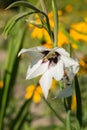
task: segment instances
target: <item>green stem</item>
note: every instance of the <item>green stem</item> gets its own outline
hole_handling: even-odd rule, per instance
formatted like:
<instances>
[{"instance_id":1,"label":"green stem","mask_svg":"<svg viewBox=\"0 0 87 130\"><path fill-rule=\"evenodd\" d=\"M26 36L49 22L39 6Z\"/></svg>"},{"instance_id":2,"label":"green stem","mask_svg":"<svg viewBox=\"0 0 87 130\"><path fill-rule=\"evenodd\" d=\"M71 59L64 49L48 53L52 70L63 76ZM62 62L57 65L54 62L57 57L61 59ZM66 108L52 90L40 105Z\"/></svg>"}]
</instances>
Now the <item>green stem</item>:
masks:
<instances>
[{"instance_id":1,"label":"green stem","mask_svg":"<svg viewBox=\"0 0 87 130\"><path fill-rule=\"evenodd\" d=\"M41 5L43 9L44 15L45 13L46 21L46 25L47 27L46 28L50 36L52 43L54 42L54 38L53 33L51 30L50 24L49 21L48 15L46 7L45 0L39 0L41 1Z\"/></svg>"},{"instance_id":2,"label":"green stem","mask_svg":"<svg viewBox=\"0 0 87 130\"><path fill-rule=\"evenodd\" d=\"M46 7L45 0L40 0L41 2L41 6L42 4L43 12L47 15L45 16L46 18L46 28L50 36L50 38L53 45L54 41L54 36L50 26L48 15L48 13Z\"/></svg>"},{"instance_id":3,"label":"green stem","mask_svg":"<svg viewBox=\"0 0 87 130\"><path fill-rule=\"evenodd\" d=\"M66 130L71 130L71 111L69 110L68 109L67 113L66 126Z\"/></svg>"},{"instance_id":4,"label":"green stem","mask_svg":"<svg viewBox=\"0 0 87 130\"><path fill-rule=\"evenodd\" d=\"M53 47L59 46L58 45L58 11L57 7L56 0L52 0L52 6L53 10L54 22L54 43Z\"/></svg>"},{"instance_id":5,"label":"green stem","mask_svg":"<svg viewBox=\"0 0 87 130\"><path fill-rule=\"evenodd\" d=\"M49 107L59 120L64 124L65 124L65 120L64 122L63 118L61 118L61 116L57 114L57 113L47 100L44 98L43 99L44 101Z\"/></svg>"}]
</instances>

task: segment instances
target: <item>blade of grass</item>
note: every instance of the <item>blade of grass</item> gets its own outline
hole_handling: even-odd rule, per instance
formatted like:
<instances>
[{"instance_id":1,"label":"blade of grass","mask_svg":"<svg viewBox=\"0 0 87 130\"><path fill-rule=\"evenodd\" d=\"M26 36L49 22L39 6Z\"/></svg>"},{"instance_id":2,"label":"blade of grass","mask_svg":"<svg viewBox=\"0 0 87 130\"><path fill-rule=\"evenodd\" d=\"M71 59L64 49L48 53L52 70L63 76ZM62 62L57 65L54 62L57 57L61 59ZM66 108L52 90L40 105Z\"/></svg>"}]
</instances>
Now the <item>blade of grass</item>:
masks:
<instances>
[{"instance_id":1,"label":"blade of grass","mask_svg":"<svg viewBox=\"0 0 87 130\"><path fill-rule=\"evenodd\" d=\"M76 112L78 121L80 125L81 128L82 126L82 104L81 95L80 88L77 76L75 76L75 88L76 96L77 108Z\"/></svg>"},{"instance_id":2,"label":"blade of grass","mask_svg":"<svg viewBox=\"0 0 87 130\"><path fill-rule=\"evenodd\" d=\"M17 30L15 30L13 31L17 34L15 35L14 33L14 38L13 36L10 42L9 46L10 50L9 48L9 54L7 58L5 71L4 76L4 86L2 92L2 96L0 114L0 130L3 130L3 121L7 105L8 101L9 103L9 98L8 98L10 94L9 94L11 90L12 89L15 82L16 77L18 68L19 62L18 63L19 59L17 57L19 51L22 46L24 40L25 32L25 28L23 32L21 29L18 35ZM16 42L14 41L17 40ZM18 27L17 28L18 30Z\"/></svg>"},{"instance_id":3,"label":"blade of grass","mask_svg":"<svg viewBox=\"0 0 87 130\"><path fill-rule=\"evenodd\" d=\"M22 18L28 15L30 15L36 12L25 12L23 13L19 13L19 14L15 16L10 19L5 27L3 34L5 37L6 39L8 35L11 30L18 21Z\"/></svg>"}]
</instances>

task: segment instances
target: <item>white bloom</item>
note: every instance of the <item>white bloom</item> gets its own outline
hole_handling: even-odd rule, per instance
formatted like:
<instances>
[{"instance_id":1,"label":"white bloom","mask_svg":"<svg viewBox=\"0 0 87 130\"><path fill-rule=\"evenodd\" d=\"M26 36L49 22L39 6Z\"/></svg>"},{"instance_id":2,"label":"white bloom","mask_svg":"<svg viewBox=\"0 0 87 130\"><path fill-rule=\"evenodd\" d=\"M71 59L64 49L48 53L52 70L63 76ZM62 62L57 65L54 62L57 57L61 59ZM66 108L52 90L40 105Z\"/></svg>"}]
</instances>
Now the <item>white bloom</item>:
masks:
<instances>
[{"instance_id":1,"label":"white bloom","mask_svg":"<svg viewBox=\"0 0 87 130\"><path fill-rule=\"evenodd\" d=\"M29 65L27 73L26 79L31 79L36 77L40 75L42 75L42 76L39 82L42 88L43 92L45 96L45 98L47 98L49 89L51 85L52 81L53 78L57 80L61 80L63 78L64 74L64 69L70 67L71 67L74 74L74 75L78 72L79 66L78 62L74 60L71 58L70 57L69 53L64 50L63 48L59 48L57 47L52 49L48 49L43 47L32 47L34 48L27 49L23 49L19 52L18 56L19 56L23 53L28 52L29 54L32 58L31 64Z\"/></svg>"}]
</instances>

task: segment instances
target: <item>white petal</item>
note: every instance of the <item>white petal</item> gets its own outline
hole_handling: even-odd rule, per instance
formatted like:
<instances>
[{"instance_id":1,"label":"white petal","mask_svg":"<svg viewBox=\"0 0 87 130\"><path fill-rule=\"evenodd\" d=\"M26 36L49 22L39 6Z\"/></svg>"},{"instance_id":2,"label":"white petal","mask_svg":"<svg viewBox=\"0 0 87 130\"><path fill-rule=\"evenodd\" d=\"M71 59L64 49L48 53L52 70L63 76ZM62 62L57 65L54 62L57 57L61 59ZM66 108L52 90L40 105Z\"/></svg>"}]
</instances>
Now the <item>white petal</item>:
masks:
<instances>
[{"instance_id":1,"label":"white petal","mask_svg":"<svg viewBox=\"0 0 87 130\"><path fill-rule=\"evenodd\" d=\"M30 58L29 56L30 59L28 60L31 60L31 66L32 66L38 62L44 55L45 54L40 53L46 50L51 50L44 47L38 46L40 47L35 47L27 49L22 49L18 54L19 57L22 53L26 53L29 54Z\"/></svg>"},{"instance_id":2,"label":"white petal","mask_svg":"<svg viewBox=\"0 0 87 130\"><path fill-rule=\"evenodd\" d=\"M52 80L52 76L49 70L50 70L50 69L44 73L39 82L44 94L45 98L47 99L48 94L50 86L51 86Z\"/></svg>"},{"instance_id":3,"label":"white petal","mask_svg":"<svg viewBox=\"0 0 87 130\"><path fill-rule=\"evenodd\" d=\"M65 56L69 57L70 55L66 50L62 48L58 48L56 51L61 55L65 55Z\"/></svg>"},{"instance_id":4,"label":"white petal","mask_svg":"<svg viewBox=\"0 0 87 130\"><path fill-rule=\"evenodd\" d=\"M29 66L27 73L26 79L31 79L36 77L44 73L48 68L48 66L49 62L43 63L42 64L42 60L39 60L36 64L31 67Z\"/></svg>"},{"instance_id":5,"label":"white petal","mask_svg":"<svg viewBox=\"0 0 87 130\"><path fill-rule=\"evenodd\" d=\"M54 68L54 78L57 80L61 80L64 74L63 61L61 59Z\"/></svg>"},{"instance_id":6,"label":"white petal","mask_svg":"<svg viewBox=\"0 0 87 130\"><path fill-rule=\"evenodd\" d=\"M26 49L22 49L18 54L19 57L22 53L27 53L33 58L38 58L38 55L40 57L39 60L43 55L43 53L42 55L36 47L32 48Z\"/></svg>"},{"instance_id":7,"label":"white petal","mask_svg":"<svg viewBox=\"0 0 87 130\"><path fill-rule=\"evenodd\" d=\"M32 57L35 53L36 56L38 53L41 54L41 52L46 50L50 50L51 49L46 49L48 48L37 46L39 47L35 47L27 49L21 49L21 50L18 54L19 57L22 53L27 53L28 52Z\"/></svg>"},{"instance_id":8,"label":"white petal","mask_svg":"<svg viewBox=\"0 0 87 130\"><path fill-rule=\"evenodd\" d=\"M78 65L74 65L73 68L73 73L76 74L79 70L79 63Z\"/></svg>"},{"instance_id":9,"label":"white petal","mask_svg":"<svg viewBox=\"0 0 87 130\"><path fill-rule=\"evenodd\" d=\"M73 69L73 73L77 73L79 69L79 65L78 62L69 57L63 56L60 57L60 58L64 63L65 67L71 67L71 65Z\"/></svg>"}]
</instances>

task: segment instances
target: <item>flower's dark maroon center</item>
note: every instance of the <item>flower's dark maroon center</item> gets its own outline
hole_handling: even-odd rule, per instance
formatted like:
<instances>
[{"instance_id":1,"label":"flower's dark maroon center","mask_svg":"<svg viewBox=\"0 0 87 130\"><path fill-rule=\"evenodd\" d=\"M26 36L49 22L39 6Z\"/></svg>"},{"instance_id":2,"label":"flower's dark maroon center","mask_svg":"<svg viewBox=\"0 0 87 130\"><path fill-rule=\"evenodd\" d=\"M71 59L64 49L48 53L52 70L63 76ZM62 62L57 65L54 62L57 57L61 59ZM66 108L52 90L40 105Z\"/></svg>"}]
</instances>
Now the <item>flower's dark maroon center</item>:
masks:
<instances>
[{"instance_id":1,"label":"flower's dark maroon center","mask_svg":"<svg viewBox=\"0 0 87 130\"><path fill-rule=\"evenodd\" d=\"M43 63L49 61L51 64L52 62L56 64L58 61L58 56L61 55L57 52L54 51L50 51L46 50L48 51L43 51L42 54L44 54L43 61Z\"/></svg>"}]
</instances>

